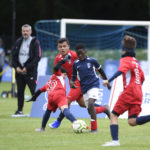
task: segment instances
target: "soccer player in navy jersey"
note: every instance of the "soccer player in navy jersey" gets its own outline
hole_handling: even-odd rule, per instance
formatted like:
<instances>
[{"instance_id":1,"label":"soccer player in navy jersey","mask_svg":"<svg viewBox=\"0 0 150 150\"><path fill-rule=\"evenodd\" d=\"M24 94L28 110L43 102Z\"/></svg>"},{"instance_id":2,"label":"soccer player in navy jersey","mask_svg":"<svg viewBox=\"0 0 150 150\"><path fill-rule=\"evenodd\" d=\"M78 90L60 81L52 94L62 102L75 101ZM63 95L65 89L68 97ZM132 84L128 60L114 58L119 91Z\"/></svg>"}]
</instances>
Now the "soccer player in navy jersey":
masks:
<instances>
[{"instance_id":1,"label":"soccer player in navy jersey","mask_svg":"<svg viewBox=\"0 0 150 150\"><path fill-rule=\"evenodd\" d=\"M76 88L75 81L77 76L80 83L82 92L83 94L84 101L89 114L90 114L91 120L91 131L92 133L97 132L97 125L96 112L94 106L95 101L98 99L99 87L99 79L95 69L97 69L103 79L107 80L107 78L101 66L94 58L91 58L86 55L86 49L84 44L80 43L81 44L77 44L77 45L75 48L78 58L74 63L73 66L72 78L71 79L70 84L72 88ZM110 86L109 84L108 82L108 86Z\"/></svg>"},{"instance_id":2,"label":"soccer player in navy jersey","mask_svg":"<svg viewBox=\"0 0 150 150\"><path fill-rule=\"evenodd\" d=\"M57 48L59 52L55 59L55 64L56 64L66 56L69 55L71 56L70 61L68 61L61 66L67 71L67 76L70 82L70 80L71 80L73 64L78 58L77 53L71 50L70 51L70 46L69 42L67 38L60 38L57 42ZM83 99L83 95L81 89L80 84L77 78L75 82L76 89L72 88L70 88L70 90L67 96L68 105L70 106L70 104L74 101L75 101L82 107L86 107ZM97 104L95 104L95 109L97 114L100 113L104 113L109 117L110 117L110 113L109 106L107 105L101 106ZM59 117L52 123L48 125L52 128L58 128L60 125L64 117L64 114L62 113L60 113Z\"/></svg>"},{"instance_id":3,"label":"soccer player in navy jersey","mask_svg":"<svg viewBox=\"0 0 150 150\"><path fill-rule=\"evenodd\" d=\"M103 83L104 86L111 82L112 81L117 77L122 74L123 78L123 83L124 89L120 96L119 97L111 113L110 122L110 129L111 133L112 141L106 143L101 146L120 146L120 144L118 136L118 117L125 112L128 111L128 124L132 126L141 125L145 123L150 121L150 115L137 117L141 113L142 95L143 97L142 88L142 84L144 81L144 74L136 58L135 57L136 39L130 36L126 35L125 35L122 42L122 57L120 60L120 65L118 71L108 80L104 80Z\"/></svg>"}]
</instances>

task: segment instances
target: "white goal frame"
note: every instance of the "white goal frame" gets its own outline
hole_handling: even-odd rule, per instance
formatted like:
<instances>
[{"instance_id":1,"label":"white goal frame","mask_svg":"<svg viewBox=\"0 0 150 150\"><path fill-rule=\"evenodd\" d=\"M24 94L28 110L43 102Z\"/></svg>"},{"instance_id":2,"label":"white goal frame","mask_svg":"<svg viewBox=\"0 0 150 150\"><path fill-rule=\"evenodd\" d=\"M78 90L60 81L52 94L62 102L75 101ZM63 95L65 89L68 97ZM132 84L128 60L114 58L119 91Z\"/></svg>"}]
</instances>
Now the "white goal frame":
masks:
<instances>
[{"instance_id":1,"label":"white goal frame","mask_svg":"<svg viewBox=\"0 0 150 150\"><path fill-rule=\"evenodd\" d=\"M61 19L60 26L60 37L66 37L66 24L82 24L97 25L119 25L117 26L122 25L127 25L142 26L147 26L148 30L148 50L147 48L148 54L147 58L148 62L148 73L150 77L150 21L121 21L117 20L119 21L109 20L97 20L81 19Z\"/></svg>"}]
</instances>

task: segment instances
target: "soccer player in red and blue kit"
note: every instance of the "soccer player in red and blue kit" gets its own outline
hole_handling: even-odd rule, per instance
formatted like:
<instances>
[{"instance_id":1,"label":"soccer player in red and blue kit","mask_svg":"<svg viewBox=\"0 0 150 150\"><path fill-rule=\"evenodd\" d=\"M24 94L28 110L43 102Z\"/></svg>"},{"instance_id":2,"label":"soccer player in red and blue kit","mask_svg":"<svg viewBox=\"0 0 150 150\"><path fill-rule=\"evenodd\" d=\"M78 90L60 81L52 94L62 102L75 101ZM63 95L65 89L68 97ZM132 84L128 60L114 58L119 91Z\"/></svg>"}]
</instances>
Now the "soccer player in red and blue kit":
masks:
<instances>
[{"instance_id":1,"label":"soccer player in red and blue kit","mask_svg":"<svg viewBox=\"0 0 150 150\"><path fill-rule=\"evenodd\" d=\"M68 108L68 103L66 95L66 87L64 77L65 79L66 74L66 70L63 68L61 68L61 65L65 63L65 62L70 60L70 56L66 56L66 57L57 63L54 68L54 73L51 77L50 79L45 85L35 92L31 99L26 102L33 101L35 101L38 96L43 92L48 92L48 99L47 110L46 110L42 120L42 124L40 129L36 129L36 131L40 132L45 130L46 125L52 111L55 112L57 108L60 108L61 111L67 119L68 119L73 123L76 119L70 112Z\"/></svg>"},{"instance_id":2,"label":"soccer player in red and blue kit","mask_svg":"<svg viewBox=\"0 0 150 150\"><path fill-rule=\"evenodd\" d=\"M70 45L68 39L64 38L60 38L57 43L57 48L59 52L55 59L55 64L56 64L61 60L67 55L70 55L71 57L70 61L68 61L64 64L61 66L67 71L67 75L69 80L70 81L72 74L73 63L78 59L76 52L70 50ZM83 95L81 89L80 84L77 78L75 82L76 89L72 88L70 88L70 90L67 96L68 104L69 105L74 101L76 100L81 107L86 107L84 102ZM110 113L108 105L100 106L96 104L95 103L95 107L96 113L106 113L109 118L110 114ZM60 126L62 119L63 121L64 115L62 112L57 119L56 121L48 125L52 128L57 128Z\"/></svg>"},{"instance_id":3,"label":"soccer player in red and blue kit","mask_svg":"<svg viewBox=\"0 0 150 150\"><path fill-rule=\"evenodd\" d=\"M122 74L123 78L123 85L124 89L120 96L119 97L111 113L110 122L110 129L111 133L112 141L106 143L101 146L120 146L120 144L118 136L118 117L125 112L128 111L128 124L132 126L141 125L150 121L150 115L137 117L141 111L142 98L143 94L142 93L142 85L144 81L144 74L136 58L135 57L136 39L128 35L125 35L122 41L122 57L120 60L120 66L118 70L109 80L105 80L103 81L103 85L105 86L112 81L117 77Z\"/></svg>"}]
</instances>

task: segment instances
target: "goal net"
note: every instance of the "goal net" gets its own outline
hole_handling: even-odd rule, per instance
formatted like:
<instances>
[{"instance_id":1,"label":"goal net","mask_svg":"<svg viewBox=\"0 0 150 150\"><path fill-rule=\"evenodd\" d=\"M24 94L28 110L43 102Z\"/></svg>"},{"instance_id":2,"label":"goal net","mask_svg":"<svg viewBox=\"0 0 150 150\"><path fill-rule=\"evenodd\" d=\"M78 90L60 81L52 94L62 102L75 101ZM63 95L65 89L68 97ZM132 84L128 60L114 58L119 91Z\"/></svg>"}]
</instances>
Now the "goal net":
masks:
<instances>
[{"instance_id":1,"label":"goal net","mask_svg":"<svg viewBox=\"0 0 150 150\"><path fill-rule=\"evenodd\" d=\"M70 43L71 49L75 49L74 48L77 43L85 43L89 55L96 58L101 64L106 60L119 60L121 53L121 43L123 36L127 34L132 36L136 38L137 42L137 55L138 59L143 60L148 60L148 64L149 64L150 48L149 46L150 42L149 34L150 22L138 21L115 21L97 20L75 19L63 19L61 20L43 20L36 22L35 27L37 37L40 41L42 50L47 50L56 51L57 47L57 40L61 37L66 37L69 39Z\"/></svg>"}]
</instances>

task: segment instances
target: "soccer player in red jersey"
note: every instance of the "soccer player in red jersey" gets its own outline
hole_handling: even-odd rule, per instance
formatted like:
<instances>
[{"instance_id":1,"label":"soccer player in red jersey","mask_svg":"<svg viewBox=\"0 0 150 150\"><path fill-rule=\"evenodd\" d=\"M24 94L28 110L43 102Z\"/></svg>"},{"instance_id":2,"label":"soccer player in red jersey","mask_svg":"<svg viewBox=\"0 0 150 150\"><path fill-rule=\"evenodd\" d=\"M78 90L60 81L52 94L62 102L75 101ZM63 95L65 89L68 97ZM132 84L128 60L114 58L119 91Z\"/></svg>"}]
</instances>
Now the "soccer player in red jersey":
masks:
<instances>
[{"instance_id":1,"label":"soccer player in red jersey","mask_svg":"<svg viewBox=\"0 0 150 150\"><path fill-rule=\"evenodd\" d=\"M57 48L59 52L55 59L55 64L65 57L66 55L70 55L71 57L70 61L68 61L64 64L61 66L67 71L67 75L70 82L70 80L72 75L73 65L74 61L78 59L76 52L70 50L70 46L69 41L65 38L60 38L57 43ZM77 78L75 82L76 89L72 88L70 88L70 90L67 96L68 104L69 105L74 101L76 100L81 107L86 107L83 99L83 95L81 91L80 83L79 82ZM95 107L96 113L102 113L102 112L106 113L109 118L110 113L108 105L100 106L96 104L95 103ZM57 128L60 126L62 119L63 121L64 115L62 112L57 119L56 121L48 125L52 128Z\"/></svg>"},{"instance_id":2,"label":"soccer player in red jersey","mask_svg":"<svg viewBox=\"0 0 150 150\"><path fill-rule=\"evenodd\" d=\"M44 131L48 120L49 120L50 115L52 111L55 112L57 108L60 108L61 111L67 119L69 119L72 123L76 120L75 118L70 112L68 108L68 103L66 95L66 87L64 77L65 79L66 74L66 70L63 68L60 69L61 65L67 61L69 60L70 56L66 56L65 58L58 62L54 68L54 73L51 77L49 81L42 87L34 93L34 94L30 100L27 101L35 101L38 96L43 92L48 92L48 100L47 109L43 117L42 124L40 129L36 129L36 131L40 131L38 132Z\"/></svg>"},{"instance_id":3,"label":"soccer player in red jersey","mask_svg":"<svg viewBox=\"0 0 150 150\"><path fill-rule=\"evenodd\" d=\"M150 121L150 115L137 117L141 113L142 95L143 97L142 90L142 84L144 81L144 74L136 58L135 57L136 39L130 36L126 35L125 35L122 42L122 57L120 60L120 66L118 70L109 80L105 80L103 81L103 85L105 86L110 82L116 78L118 76L122 74L123 76L123 83L124 89L120 96L119 97L111 113L110 120L110 129L112 138L112 142L107 142L101 146L120 146L120 144L118 136L118 117L126 111L128 111L128 124L132 126L141 125Z\"/></svg>"}]
</instances>

